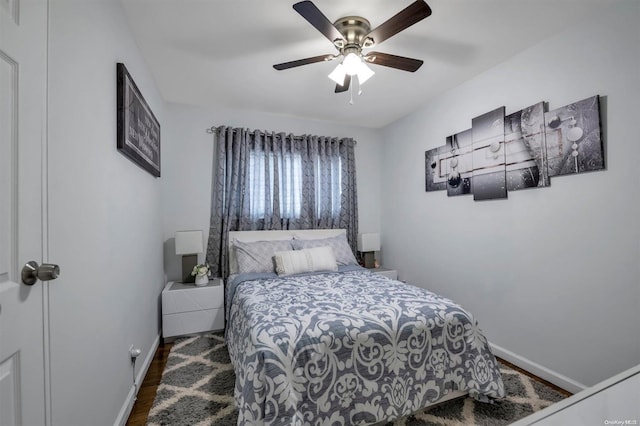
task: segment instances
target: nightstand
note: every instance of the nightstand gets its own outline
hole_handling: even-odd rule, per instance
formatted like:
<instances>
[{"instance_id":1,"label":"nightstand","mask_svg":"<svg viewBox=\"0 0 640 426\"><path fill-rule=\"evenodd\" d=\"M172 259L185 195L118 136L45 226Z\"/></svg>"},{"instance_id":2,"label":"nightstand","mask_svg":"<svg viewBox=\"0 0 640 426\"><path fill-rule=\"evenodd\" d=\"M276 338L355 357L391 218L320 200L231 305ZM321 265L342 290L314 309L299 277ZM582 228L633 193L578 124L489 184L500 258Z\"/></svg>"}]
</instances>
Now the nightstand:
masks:
<instances>
[{"instance_id":1,"label":"nightstand","mask_svg":"<svg viewBox=\"0 0 640 426\"><path fill-rule=\"evenodd\" d=\"M168 282L162 292L162 303L163 337L170 337L224 329L224 288L222 279L216 278L210 280L208 285L199 287L192 284L186 284L175 282Z\"/></svg>"},{"instance_id":2,"label":"nightstand","mask_svg":"<svg viewBox=\"0 0 640 426\"><path fill-rule=\"evenodd\" d=\"M394 280L397 280L397 270L384 268L381 267L377 268L371 269L372 272L382 275Z\"/></svg>"}]
</instances>

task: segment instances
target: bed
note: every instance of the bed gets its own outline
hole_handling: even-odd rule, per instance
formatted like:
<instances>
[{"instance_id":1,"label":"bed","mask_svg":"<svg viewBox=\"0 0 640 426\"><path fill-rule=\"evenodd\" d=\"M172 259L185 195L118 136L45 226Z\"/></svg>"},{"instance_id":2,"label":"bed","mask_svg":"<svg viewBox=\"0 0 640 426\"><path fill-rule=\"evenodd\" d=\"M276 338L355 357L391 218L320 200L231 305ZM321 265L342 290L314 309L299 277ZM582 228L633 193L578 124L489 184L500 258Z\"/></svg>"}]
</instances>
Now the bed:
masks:
<instances>
[{"instance_id":1,"label":"bed","mask_svg":"<svg viewBox=\"0 0 640 426\"><path fill-rule=\"evenodd\" d=\"M235 401L239 411L238 424L296 425L301 424L373 424L396 419L431 405L467 394L480 401L488 402L504 396L504 388L497 364L485 338L472 315L450 300L421 288L395 281L355 265L344 251L344 230L309 231L255 231L230 233L230 272L225 289L227 320L225 337L236 376ZM276 253L276 270L283 273L282 257L302 254L293 252L294 241L296 249L309 253L335 254L336 267L291 274L278 274L265 263L262 267L247 267L245 248L249 247L265 260ZM326 241L330 242L331 249L327 253Z\"/></svg>"}]
</instances>

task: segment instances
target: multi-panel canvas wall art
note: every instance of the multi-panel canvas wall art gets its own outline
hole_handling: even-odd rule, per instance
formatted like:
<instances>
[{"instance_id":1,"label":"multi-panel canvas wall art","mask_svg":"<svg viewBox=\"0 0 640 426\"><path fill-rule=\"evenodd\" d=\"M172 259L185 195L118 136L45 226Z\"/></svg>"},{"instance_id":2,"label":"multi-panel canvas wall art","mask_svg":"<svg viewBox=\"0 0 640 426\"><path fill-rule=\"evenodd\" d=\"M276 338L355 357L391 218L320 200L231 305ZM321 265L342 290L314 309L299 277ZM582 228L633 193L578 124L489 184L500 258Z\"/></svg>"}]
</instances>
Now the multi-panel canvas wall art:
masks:
<instances>
[{"instance_id":1,"label":"multi-panel canvas wall art","mask_svg":"<svg viewBox=\"0 0 640 426\"><path fill-rule=\"evenodd\" d=\"M509 191L550 186L550 176L580 173L604 168L604 157L600 126L599 98L597 95L545 113L544 103L540 102L505 116L505 108L501 107L472 119L472 128L447 137L445 145L425 152L426 180L426 191L438 191L446 189L449 196L473 194L475 200L482 200L506 198Z\"/></svg>"}]
</instances>

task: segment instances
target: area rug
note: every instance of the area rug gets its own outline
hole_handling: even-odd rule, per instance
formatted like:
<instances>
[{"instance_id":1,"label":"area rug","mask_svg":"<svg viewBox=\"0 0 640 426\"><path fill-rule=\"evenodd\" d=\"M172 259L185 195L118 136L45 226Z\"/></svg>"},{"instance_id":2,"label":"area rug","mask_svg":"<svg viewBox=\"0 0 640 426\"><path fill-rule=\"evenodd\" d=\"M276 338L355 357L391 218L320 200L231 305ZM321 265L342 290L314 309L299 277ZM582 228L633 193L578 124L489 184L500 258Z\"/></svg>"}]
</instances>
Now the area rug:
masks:
<instances>
[{"instance_id":1,"label":"area rug","mask_svg":"<svg viewBox=\"0 0 640 426\"><path fill-rule=\"evenodd\" d=\"M206 426L210 425L233 426L237 425L237 411L234 405L233 394L235 377L222 333L213 333L200 336L177 339L171 349L156 397L148 417L148 426ZM492 404L479 403L470 398L461 398L447 402L395 421L386 426L410 426L433 425L459 426L480 425L494 426L507 425L565 398L561 393L501 363L500 368L505 386L507 397Z\"/></svg>"}]
</instances>

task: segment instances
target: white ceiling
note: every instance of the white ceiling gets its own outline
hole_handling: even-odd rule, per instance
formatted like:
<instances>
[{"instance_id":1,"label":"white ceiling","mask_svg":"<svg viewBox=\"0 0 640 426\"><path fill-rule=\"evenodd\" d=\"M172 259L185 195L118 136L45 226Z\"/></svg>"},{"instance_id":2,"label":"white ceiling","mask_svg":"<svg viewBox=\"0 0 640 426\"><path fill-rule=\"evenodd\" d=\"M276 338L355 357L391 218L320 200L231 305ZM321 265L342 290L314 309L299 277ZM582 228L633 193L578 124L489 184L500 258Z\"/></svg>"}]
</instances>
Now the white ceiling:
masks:
<instances>
[{"instance_id":1,"label":"white ceiling","mask_svg":"<svg viewBox=\"0 0 640 426\"><path fill-rule=\"evenodd\" d=\"M354 97L354 105L349 104L349 93L334 94L335 84L326 77L338 62L322 62L282 71L273 70L272 64L336 52L332 44L291 7L296 0L122 0L135 39L166 101L201 106L220 106L338 122L367 127L381 127L413 111L439 93L456 86L527 48L608 7L617 0L426 0L433 12L431 16L376 46L373 50L425 60L423 65L415 74L371 64L376 73L363 87L363 95ZM343 16L356 15L369 19L373 29L410 4L412 0L391 1L377 0L314 0L315 4L331 22Z\"/></svg>"}]
</instances>

